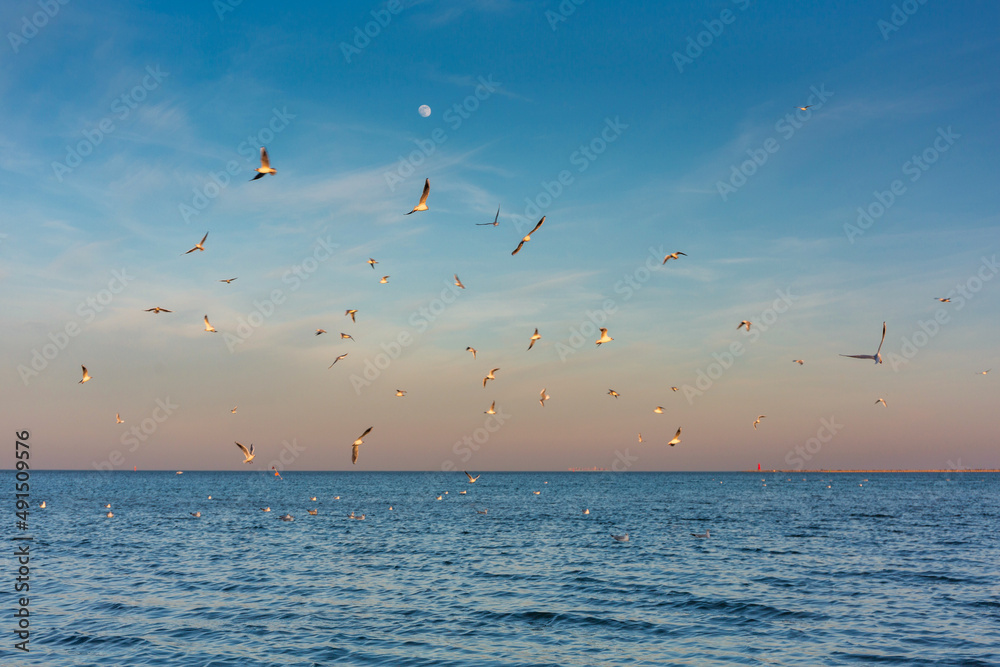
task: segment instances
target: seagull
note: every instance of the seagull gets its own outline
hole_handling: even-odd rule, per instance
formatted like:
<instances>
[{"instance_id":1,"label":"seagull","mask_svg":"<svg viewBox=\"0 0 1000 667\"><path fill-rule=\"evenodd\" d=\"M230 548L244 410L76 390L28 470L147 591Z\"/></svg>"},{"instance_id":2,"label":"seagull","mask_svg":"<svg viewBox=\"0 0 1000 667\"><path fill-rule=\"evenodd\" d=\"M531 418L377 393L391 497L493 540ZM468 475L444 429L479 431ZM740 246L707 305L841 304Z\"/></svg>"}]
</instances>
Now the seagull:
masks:
<instances>
[{"instance_id":1,"label":"seagull","mask_svg":"<svg viewBox=\"0 0 1000 667\"><path fill-rule=\"evenodd\" d=\"M337 362L349 355L346 352L345 354L339 355L334 361L328 368L329 369L333 367Z\"/></svg>"},{"instance_id":2,"label":"seagull","mask_svg":"<svg viewBox=\"0 0 1000 667\"><path fill-rule=\"evenodd\" d=\"M370 433L373 427L369 427L352 443L352 464L356 464L358 457L359 452L359 448L363 443L363 438L369 433Z\"/></svg>"},{"instance_id":3,"label":"seagull","mask_svg":"<svg viewBox=\"0 0 1000 667\"><path fill-rule=\"evenodd\" d=\"M404 390L397 389L395 393L396 397L404 397L407 392L408 391Z\"/></svg>"},{"instance_id":4,"label":"seagull","mask_svg":"<svg viewBox=\"0 0 1000 667\"><path fill-rule=\"evenodd\" d=\"M667 261L671 259L676 260L680 258L677 256L686 256L686 254L682 252L678 251L678 252L671 253L666 255L662 263L662 264L666 264Z\"/></svg>"},{"instance_id":5,"label":"seagull","mask_svg":"<svg viewBox=\"0 0 1000 667\"><path fill-rule=\"evenodd\" d=\"M766 417L766 415L759 415L753 423L754 430L757 430L757 424L759 424L761 420L762 419Z\"/></svg>"},{"instance_id":6,"label":"seagull","mask_svg":"<svg viewBox=\"0 0 1000 667\"><path fill-rule=\"evenodd\" d=\"M111 504L106 504L104 507L107 509L110 509L111 508Z\"/></svg>"},{"instance_id":7,"label":"seagull","mask_svg":"<svg viewBox=\"0 0 1000 667\"><path fill-rule=\"evenodd\" d=\"M882 398L878 398L875 402L875 404L882 403L884 407L887 407L885 400Z\"/></svg>"},{"instance_id":8,"label":"seagull","mask_svg":"<svg viewBox=\"0 0 1000 667\"><path fill-rule=\"evenodd\" d=\"M492 223L476 223L477 226L498 226L498 218L500 210L499 204L498 206L498 210L495 219Z\"/></svg>"},{"instance_id":9,"label":"seagull","mask_svg":"<svg viewBox=\"0 0 1000 667\"><path fill-rule=\"evenodd\" d=\"M203 245L208 236L208 232L206 232L205 236L197 243L195 247L184 253L185 254L189 254L196 250L200 251L204 251Z\"/></svg>"},{"instance_id":10,"label":"seagull","mask_svg":"<svg viewBox=\"0 0 1000 667\"><path fill-rule=\"evenodd\" d=\"M545 402L545 401L551 398L546 392L546 388L543 388L540 393L540 403L544 408Z\"/></svg>"},{"instance_id":11,"label":"seagull","mask_svg":"<svg viewBox=\"0 0 1000 667\"><path fill-rule=\"evenodd\" d=\"M85 383L93 378L89 375L87 370L85 366L81 366L82 368L82 380L78 382L81 383Z\"/></svg>"},{"instance_id":12,"label":"seagull","mask_svg":"<svg viewBox=\"0 0 1000 667\"><path fill-rule=\"evenodd\" d=\"M742 321L741 321L737 328L738 329L745 326L747 331L749 332L751 324L752 324L750 321L744 320Z\"/></svg>"},{"instance_id":13,"label":"seagull","mask_svg":"<svg viewBox=\"0 0 1000 667\"><path fill-rule=\"evenodd\" d=\"M113 512L109 511L110 512L107 512L105 516L108 518L113 518Z\"/></svg>"},{"instance_id":14,"label":"seagull","mask_svg":"<svg viewBox=\"0 0 1000 667\"><path fill-rule=\"evenodd\" d=\"M485 414L489 414L491 415L496 414L495 407L495 400L494 400L491 405L491 406L488 410L483 413Z\"/></svg>"},{"instance_id":15,"label":"seagull","mask_svg":"<svg viewBox=\"0 0 1000 667\"><path fill-rule=\"evenodd\" d=\"M879 347L875 354L876 355L839 355L841 356L864 359L872 359L877 364L882 364L882 359L880 355L880 350L884 341L886 333L886 323L883 321L883 332Z\"/></svg>"},{"instance_id":16,"label":"seagull","mask_svg":"<svg viewBox=\"0 0 1000 667\"><path fill-rule=\"evenodd\" d=\"M948 303L952 301L951 300L950 298L934 298L940 302L944 303Z\"/></svg>"},{"instance_id":17,"label":"seagull","mask_svg":"<svg viewBox=\"0 0 1000 667\"><path fill-rule=\"evenodd\" d=\"M808 105L806 106L802 106L798 107L798 109L803 110L807 110L807 109L812 107L814 105Z\"/></svg>"},{"instance_id":18,"label":"seagull","mask_svg":"<svg viewBox=\"0 0 1000 667\"><path fill-rule=\"evenodd\" d=\"M532 230L525 236L524 236L519 244L516 248L511 254L516 255L521 249L524 244L525 243L531 240L531 235L536 232L545 221L545 216L542 217Z\"/></svg>"},{"instance_id":19,"label":"seagull","mask_svg":"<svg viewBox=\"0 0 1000 667\"><path fill-rule=\"evenodd\" d=\"M643 441L641 434L642 433L638 433L638 442L641 444Z\"/></svg>"},{"instance_id":20,"label":"seagull","mask_svg":"<svg viewBox=\"0 0 1000 667\"><path fill-rule=\"evenodd\" d=\"M240 443L235 441L235 443L243 453L245 457L244 463L251 464L255 456L254 451L254 446L252 442L249 449Z\"/></svg>"},{"instance_id":21,"label":"seagull","mask_svg":"<svg viewBox=\"0 0 1000 667\"><path fill-rule=\"evenodd\" d=\"M601 338L595 342L598 346L604 343L611 342L609 341L615 340L609 336L608 336L606 327L600 329L601 334Z\"/></svg>"},{"instance_id":22,"label":"seagull","mask_svg":"<svg viewBox=\"0 0 1000 667\"><path fill-rule=\"evenodd\" d=\"M387 283L390 276L388 275L384 276L380 279L380 284L385 284Z\"/></svg>"},{"instance_id":23,"label":"seagull","mask_svg":"<svg viewBox=\"0 0 1000 667\"><path fill-rule=\"evenodd\" d=\"M457 274L454 275L455 283L454 281L455 286L456 286L462 289L465 289L465 287L462 283L457 275Z\"/></svg>"},{"instance_id":24,"label":"seagull","mask_svg":"<svg viewBox=\"0 0 1000 667\"><path fill-rule=\"evenodd\" d=\"M679 390L679 387L675 386L671 386L671 390L675 392Z\"/></svg>"},{"instance_id":25,"label":"seagull","mask_svg":"<svg viewBox=\"0 0 1000 667\"><path fill-rule=\"evenodd\" d=\"M319 328L321 329L317 329L315 335L318 336L322 334L328 333L327 330L323 329Z\"/></svg>"},{"instance_id":26,"label":"seagull","mask_svg":"<svg viewBox=\"0 0 1000 667\"><path fill-rule=\"evenodd\" d=\"M271 511L270 507L267 507L263 508L259 508L264 512L269 512Z\"/></svg>"},{"instance_id":27,"label":"seagull","mask_svg":"<svg viewBox=\"0 0 1000 667\"><path fill-rule=\"evenodd\" d=\"M476 349L470 346L466 348L466 351L468 351L472 353L475 361L477 351Z\"/></svg>"},{"instance_id":28,"label":"seagull","mask_svg":"<svg viewBox=\"0 0 1000 667\"><path fill-rule=\"evenodd\" d=\"M207 315L207 313L204 317L205 331L208 332L216 332L216 329L210 324Z\"/></svg>"},{"instance_id":29,"label":"seagull","mask_svg":"<svg viewBox=\"0 0 1000 667\"><path fill-rule=\"evenodd\" d=\"M664 412L664 408L661 406L656 406L653 411L657 414L661 414Z\"/></svg>"},{"instance_id":30,"label":"seagull","mask_svg":"<svg viewBox=\"0 0 1000 667\"><path fill-rule=\"evenodd\" d=\"M278 518L280 519L287 522L294 521L294 517L290 514L286 514Z\"/></svg>"},{"instance_id":31,"label":"seagull","mask_svg":"<svg viewBox=\"0 0 1000 667\"><path fill-rule=\"evenodd\" d=\"M318 507L317 509L313 509L307 510L309 515L317 515L318 511Z\"/></svg>"},{"instance_id":32,"label":"seagull","mask_svg":"<svg viewBox=\"0 0 1000 667\"><path fill-rule=\"evenodd\" d=\"M704 534L693 534L695 533L689 534L693 537L700 538L709 538L710 534L708 529L707 528Z\"/></svg>"},{"instance_id":33,"label":"seagull","mask_svg":"<svg viewBox=\"0 0 1000 667\"><path fill-rule=\"evenodd\" d=\"M532 348L535 342L541 338L537 328L536 327L533 334L531 337L528 350Z\"/></svg>"},{"instance_id":34,"label":"seagull","mask_svg":"<svg viewBox=\"0 0 1000 667\"><path fill-rule=\"evenodd\" d=\"M589 515L590 513L589 509L584 509L583 512L584 515Z\"/></svg>"},{"instance_id":35,"label":"seagull","mask_svg":"<svg viewBox=\"0 0 1000 667\"><path fill-rule=\"evenodd\" d=\"M143 312L153 312L155 315L161 312L165 312L169 313L173 311L157 306L147 309Z\"/></svg>"},{"instance_id":36,"label":"seagull","mask_svg":"<svg viewBox=\"0 0 1000 667\"><path fill-rule=\"evenodd\" d=\"M122 419L121 421L120 414L118 413L116 413L116 424L120 424L125 422Z\"/></svg>"},{"instance_id":37,"label":"seagull","mask_svg":"<svg viewBox=\"0 0 1000 667\"><path fill-rule=\"evenodd\" d=\"M496 371L501 370L498 368L493 368L489 373L483 380L483 387L485 388L487 380L496 380L495 375L494 375Z\"/></svg>"},{"instance_id":38,"label":"seagull","mask_svg":"<svg viewBox=\"0 0 1000 667\"><path fill-rule=\"evenodd\" d=\"M988 369L983 371L977 373L977 374L986 375L993 369Z\"/></svg>"},{"instance_id":39,"label":"seagull","mask_svg":"<svg viewBox=\"0 0 1000 667\"><path fill-rule=\"evenodd\" d=\"M671 446L675 446L675 445L680 443L680 437L682 429L683 428L679 427L673 439L666 443Z\"/></svg>"},{"instance_id":40,"label":"seagull","mask_svg":"<svg viewBox=\"0 0 1000 667\"><path fill-rule=\"evenodd\" d=\"M629 533L624 534L620 535L611 534L612 538L619 542L629 542Z\"/></svg>"},{"instance_id":41,"label":"seagull","mask_svg":"<svg viewBox=\"0 0 1000 667\"><path fill-rule=\"evenodd\" d=\"M317 501L317 497L314 496L309 499L312 501Z\"/></svg>"},{"instance_id":42,"label":"seagull","mask_svg":"<svg viewBox=\"0 0 1000 667\"><path fill-rule=\"evenodd\" d=\"M488 513L488 509L483 509L485 510L477 510L477 513L482 515L486 515Z\"/></svg>"},{"instance_id":43,"label":"seagull","mask_svg":"<svg viewBox=\"0 0 1000 667\"><path fill-rule=\"evenodd\" d=\"M227 279L223 279L219 280L219 282L223 282L229 284L239 278L235 277L233 278Z\"/></svg>"},{"instance_id":44,"label":"seagull","mask_svg":"<svg viewBox=\"0 0 1000 667\"><path fill-rule=\"evenodd\" d=\"M44 501L43 500L39 507L43 509L46 508L46 502Z\"/></svg>"},{"instance_id":45,"label":"seagull","mask_svg":"<svg viewBox=\"0 0 1000 667\"><path fill-rule=\"evenodd\" d=\"M350 339L354 341L353 337L351 335L347 334L341 332L340 335L341 339Z\"/></svg>"},{"instance_id":46,"label":"seagull","mask_svg":"<svg viewBox=\"0 0 1000 667\"><path fill-rule=\"evenodd\" d=\"M608 394L616 398L616 399L619 397L619 393L612 389L608 389Z\"/></svg>"},{"instance_id":47,"label":"seagull","mask_svg":"<svg viewBox=\"0 0 1000 667\"><path fill-rule=\"evenodd\" d=\"M467 476L469 480L469 484L474 483L481 477L481 474L474 477L467 472L468 471L463 471Z\"/></svg>"},{"instance_id":48,"label":"seagull","mask_svg":"<svg viewBox=\"0 0 1000 667\"><path fill-rule=\"evenodd\" d=\"M190 513L192 517L196 518L200 518L201 516L201 514L199 510L198 512L192 513Z\"/></svg>"},{"instance_id":49,"label":"seagull","mask_svg":"<svg viewBox=\"0 0 1000 667\"><path fill-rule=\"evenodd\" d=\"M258 172L251 180L256 180L268 174L276 174L276 170L270 167L268 154L266 148L262 146L260 150L260 156L261 166L254 171Z\"/></svg>"},{"instance_id":50,"label":"seagull","mask_svg":"<svg viewBox=\"0 0 1000 667\"><path fill-rule=\"evenodd\" d=\"M418 211L425 211L429 209L426 203L430 191L429 178L426 178L424 186L418 205L413 208L407 215L411 214Z\"/></svg>"},{"instance_id":51,"label":"seagull","mask_svg":"<svg viewBox=\"0 0 1000 667\"><path fill-rule=\"evenodd\" d=\"M796 359L798 360L793 360L793 363L798 363L800 366L804 364L804 360L800 359Z\"/></svg>"},{"instance_id":52,"label":"seagull","mask_svg":"<svg viewBox=\"0 0 1000 667\"><path fill-rule=\"evenodd\" d=\"M231 414L235 414L237 412L238 406L238 405L231 409Z\"/></svg>"},{"instance_id":53,"label":"seagull","mask_svg":"<svg viewBox=\"0 0 1000 667\"><path fill-rule=\"evenodd\" d=\"M375 265L380 262L377 261L373 258L369 258L368 262L373 270L375 270Z\"/></svg>"},{"instance_id":54,"label":"seagull","mask_svg":"<svg viewBox=\"0 0 1000 667\"><path fill-rule=\"evenodd\" d=\"M357 309L349 309L345 311L345 316L349 316L352 320L352 323L356 323L356 321L355 314L358 312Z\"/></svg>"}]
</instances>

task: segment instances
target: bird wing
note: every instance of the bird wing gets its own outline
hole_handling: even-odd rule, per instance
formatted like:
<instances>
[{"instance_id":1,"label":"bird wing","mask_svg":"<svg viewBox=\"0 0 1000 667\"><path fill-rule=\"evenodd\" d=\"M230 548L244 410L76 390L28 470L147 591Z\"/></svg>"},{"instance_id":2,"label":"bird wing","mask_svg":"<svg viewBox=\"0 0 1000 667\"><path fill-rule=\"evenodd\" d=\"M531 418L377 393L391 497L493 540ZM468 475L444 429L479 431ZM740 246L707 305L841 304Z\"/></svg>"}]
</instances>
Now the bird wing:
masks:
<instances>
[{"instance_id":1,"label":"bird wing","mask_svg":"<svg viewBox=\"0 0 1000 667\"><path fill-rule=\"evenodd\" d=\"M260 151L261 165L264 168L269 168L269 157L267 151L265 147L261 147Z\"/></svg>"},{"instance_id":2,"label":"bird wing","mask_svg":"<svg viewBox=\"0 0 1000 667\"><path fill-rule=\"evenodd\" d=\"M886 334L886 322L883 322L883 329L882 338L879 346L875 356L877 357L879 355L882 345L883 345Z\"/></svg>"},{"instance_id":3,"label":"bird wing","mask_svg":"<svg viewBox=\"0 0 1000 667\"><path fill-rule=\"evenodd\" d=\"M366 436L372 431L373 427L370 426L359 436L358 440L362 439Z\"/></svg>"},{"instance_id":4,"label":"bird wing","mask_svg":"<svg viewBox=\"0 0 1000 667\"><path fill-rule=\"evenodd\" d=\"M525 243L526 242L523 238L516 248L511 254L512 254L512 256L517 254Z\"/></svg>"},{"instance_id":5,"label":"bird wing","mask_svg":"<svg viewBox=\"0 0 1000 667\"><path fill-rule=\"evenodd\" d=\"M466 471L462 471L466 474L470 481L473 481L473 477Z\"/></svg>"},{"instance_id":6,"label":"bird wing","mask_svg":"<svg viewBox=\"0 0 1000 667\"><path fill-rule=\"evenodd\" d=\"M245 457L251 454L250 450L239 442L235 442L235 443L243 453Z\"/></svg>"},{"instance_id":7,"label":"bird wing","mask_svg":"<svg viewBox=\"0 0 1000 667\"><path fill-rule=\"evenodd\" d=\"M209 234L207 231L206 233L198 245L202 245L207 239L207 237Z\"/></svg>"},{"instance_id":8,"label":"bird wing","mask_svg":"<svg viewBox=\"0 0 1000 667\"><path fill-rule=\"evenodd\" d=\"M359 445L355 444L354 443L352 450L352 464L356 464L357 458L358 460L359 450Z\"/></svg>"},{"instance_id":9,"label":"bird wing","mask_svg":"<svg viewBox=\"0 0 1000 667\"><path fill-rule=\"evenodd\" d=\"M496 226L498 221L498 218L500 210L500 206L498 206L498 210L496 215L495 218L493 225Z\"/></svg>"},{"instance_id":10,"label":"bird wing","mask_svg":"<svg viewBox=\"0 0 1000 667\"><path fill-rule=\"evenodd\" d=\"M541 227L545 220L545 216L542 216L542 217L532 230L529 232L529 236L539 229Z\"/></svg>"},{"instance_id":11,"label":"bird wing","mask_svg":"<svg viewBox=\"0 0 1000 667\"><path fill-rule=\"evenodd\" d=\"M420 205L425 205L429 194L430 189L429 182L429 177L425 181L424 187L419 202Z\"/></svg>"},{"instance_id":12,"label":"bird wing","mask_svg":"<svg viewBox=\"0 0 1000 667\"><path fill-rule=\"evenodd\" d=\"M838 356L840 356L863 359L873 359L876 357L873 355L846 355L842 354Z\"/></svg>"}]
</instances>

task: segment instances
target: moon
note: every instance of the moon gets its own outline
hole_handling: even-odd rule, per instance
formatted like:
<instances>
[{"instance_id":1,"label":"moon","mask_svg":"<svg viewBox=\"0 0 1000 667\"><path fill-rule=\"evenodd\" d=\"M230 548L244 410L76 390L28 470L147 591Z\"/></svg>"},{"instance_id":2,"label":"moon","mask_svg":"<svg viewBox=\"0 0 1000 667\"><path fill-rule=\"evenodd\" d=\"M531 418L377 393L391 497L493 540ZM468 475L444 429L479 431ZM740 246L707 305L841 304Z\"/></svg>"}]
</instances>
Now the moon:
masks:
<instances>
[{"instance_id":1,"label":"moon","mask_svg":"<svg viewBox=\"0 0 1000 667\"><path fill-rule=\"evenodd\" d=\"M421 105L418 109L419 115L425 118L431 116L431 108L427 105Z\"/></svg>"}]
</instances>

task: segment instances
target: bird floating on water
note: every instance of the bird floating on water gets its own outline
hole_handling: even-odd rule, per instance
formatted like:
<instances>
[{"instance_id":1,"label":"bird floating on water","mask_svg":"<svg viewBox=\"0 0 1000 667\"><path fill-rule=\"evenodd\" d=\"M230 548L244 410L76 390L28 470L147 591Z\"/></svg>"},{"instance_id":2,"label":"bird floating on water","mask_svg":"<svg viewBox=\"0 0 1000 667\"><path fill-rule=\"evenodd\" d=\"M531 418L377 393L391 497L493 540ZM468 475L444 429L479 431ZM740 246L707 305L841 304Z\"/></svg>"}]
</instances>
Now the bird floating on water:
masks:
<instances>
[{"instance_id":1,"label":"bird floating on water","mask_svg":"<svg viewBox=\"0 0 1000 667\"><path fill-rule=\"evenodd\" d=\"M620 535L610 534L613 539L619 542L629 542L629 536L628 532Z\"/></svg>"},{"instance_id":2,"label":"bird floating on water","mask_svg":"<svg viewBox=\"0 0 1000 667\"><path fill-rule=\"evenodd\" d=\"M707 528L704 534L695 534L693 533L689 534L693 537L700 538L708 538L710 537L710 533L708 529Z\"/></svg>"}]
</instances>

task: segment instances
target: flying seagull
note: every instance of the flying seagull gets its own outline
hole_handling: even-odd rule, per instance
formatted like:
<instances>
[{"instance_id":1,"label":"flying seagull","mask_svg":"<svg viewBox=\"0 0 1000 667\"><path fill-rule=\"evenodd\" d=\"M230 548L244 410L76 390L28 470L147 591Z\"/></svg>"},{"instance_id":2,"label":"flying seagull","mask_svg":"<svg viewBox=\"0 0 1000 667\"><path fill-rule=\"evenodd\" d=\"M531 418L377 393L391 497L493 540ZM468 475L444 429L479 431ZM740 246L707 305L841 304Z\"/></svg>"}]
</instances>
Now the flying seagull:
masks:
<instances>
[{"instance_id":1,"label":"flying seagull","mask_svg":"<svg viewBox=\"0 0 1000 667\"><path fill-rule=\"evenodd\" d=\"M672 385L671 390L675 392L679 390L679 387L675 386L673 386Z\"/></svg>"},{"instance_id":2,"label":"flying seagull","mask_svg":"<svg viewBox=\"0 0 1000 667\"><path fill-rule=\"evenodd\" d=\"M369 427L352 443L352 464L356 464L358 457L359 452L359 448L363 443L363 438L369 433L370 433L373 427Z\"/></svg>"},{"instance_id":3,"label":"flying seagull","mask_svg":"<svg viewBox=\"0 0 1000 667\"><path fill-rule=\"evenodd\" d=\"M260 150L260 156L261 166L254 171L258 172L251 180L256 180L268 174L276 174L276 170L270 167L268 154L266 148L262 146Z\"/></svg>"},{"instance_id":4,"label":"flying seagull","mask_svg":"<svg viewBox=\"0 0 1000 667\"><path fill-rule=\"evenodd\" d=\"M354 341L353 337L351 335L343 333L340 333L341 340L342 339L349 339L353 341Z\"/></svg>"},{"instance_id":5,"label":"flying seagull","mask_svg":"<svg viewBox=\"0 0 1000 667\"><path fill-rule=\"evenodd\" d=\"M315 335L318 336L322 334L329 333L324 329L317 329Z\"/></svg>"},{"instance_id":6,"label":"flying seagull","mask_svg":"<svg viewBox=\"0 0 1000 667\"><path fill-rule=\"evenodd\" d=\"M339 355L334 361L328 368L329 369L333 367L337 362L348 356L348 353L344 353L346 354Z\"/></svg>"},{"instance_id":7,"label":"flying seagull","mask_svg":"<svg viewBox=\"0 0 1000 667\"><path fill-rule=\"evenodd\" d=\"M741 329L740 328L745 326L747 332L749 332L752 322L743 319L737 327L737 329Z\"/></svg>"},{"instance_id":8,"label":"flying seagull","mask_svg":"<svg viewBox=\"0 0 1000 667\"><path fill-rule=\"evenodd\" d=\"M233 278L227 279L223 279L219 280L219 282L223 282L229 284L239 278L235 277Z\"/></svg>"},{"instance_id":9,"label":"flying seagull","mask_svg":"<svg viewBox=\"0 0 1000 667\"><path fill-rule=\"evenodd\" d=\"M596 344L599 346L604 343L611 342L609 341L615 340L609 336L608 337L607 328L601 328L600 330L601 334L601 338L596 341Z\"/></svg>"},{"instance_id":10,"label":"flying seagull","mask_svg":"<svg viewBox=\"0 0 1000 667\"><path fill-rule=\"evenodd\" d=\"M116 413L116 424L120 424L125 422L122 419L121 421L120 414L118 413Z\"/></svg>"},{"instance_id":11,"label":"flying seagull","mask_svg":"<svg viewBox=\"0 0 1000 667\"><path fill-rule=\"evenodd\" d=\"M949 298L934 298L940 302L945 303L947 303L951 301L951 299Z\"/></svg>"},{"instance_id":12,"label":"flying seagull","mask_svg":"<svg viewBox=\"0 0 1000 667\"><path fill-rule=\"evenodd\" d=\"M81 366L82 368L82 380L77 383L85 383L93 378L89 375L87 370L85 366Z\"/></svg>"},{"instance_id":13,"label":"flying seagull","mask_svg":"<svg viewBox=\"0 0 1000 667\"><path fill-rule=\"evenodd\" d=\"M373 270L375 270L375 265L379 262L372 258L368 258L370 259L366 262L370 264L370 265Z\"/></svg>"},{"instance_id":14,"label":"flying seagull","mask_svg":"<svg viewBox=\"0 0 1000 667\"><path fill-rule=\"evenodd\" d=\"M808 105L806 106L802 106L798 107L798 109L803 110L807 110L807 109L812 107L814 105Z\"/></svg>"},{"instance_id":15,"label":"flying seagull","mask_svg":"<svg viewBox=\"0 0 1000 667\"><path fill-rule=\"evenodd\" d=\"M477 351L476 349L470 346L466 348L466 351L470 351L473 355L474 359L476 359L476 355Z\"/></svg>"},{"instance_id":16,"label":"flying seagull","mask_svg":"<svg viewBox=\"0 0 1000 667\"><path fill-rule=\"evenodd\" d=\"M210 324L207 315L207 313L204 317L205 331L208 332L216 332L216 329Z\"/></svg>"},{"instance_id":17,"label":"flying seagull","mask_svg":"<svg viewBox=\"0 0 1000 667\"><path fill-rule=\"evenodd\" d=\"M804 360L800 359L796 359L798 360L793 360L793 363L799 363L797 364L802 365L804 364Z\"/></svg>"},{"instance_id":18,"label":"flying seagull","mask_svg":"<svg viewBox=\"0 0 1000 667\"><path fill-rule=\"evenodd\" d=\"M491 415L496 414L495 407L495 399L491 404L490 408L486 411L485 410L484 414L488 414Z\"/></svg>"},{"instance_id":19,"label":"flying seagull","mask_svg":"<svg viewBox=\"0 0 1000 667\"><path fill-rule=\"evenodd\" d=\"M477 226L498 226L498 218L500 210L500 208L498 205L498 210L495 219L492 223L476 223Z\"/></svg>"},{"instance_id":20,"label":"flying seagull","mask_svg":"<svg viewBox=\"0 0 1000 667\"><path fill-rule=\"evenodd\" d=\"M497 371L501 369L497 368L493 368L489 373L483 380L483 387L485 388L487 380L494 380L496 379L494 375L494 374Z\"/></svg>"},{"instance_id":21,"label":"flying seagull","mask_svg":"<svg viewBox=\"0 0 1000 667\"><path fill-rule=\"evenodd\" d=\"M545 221L545 216L542 217L532 230L525 236L524 236L519 244L516 248L511 254L516 255L521 249L524 244L525 243L531 240L531 235L535 233Z\"/></svg>"},{"instance_id":22,"label":"flying seagull","mask_svg":"<svg viewBox=\"0 0 1000 667\"><path fill-rule=\"evenodd\" d=\"M356 323L355 315L358 312L357 309L349 309L345 311L345 316L349 316L352 320L352 323Z\"/></svg>"},{"instance_id":23,"label":"flying seagull","mask_svg":"<svg viewBox=\"0 0 1000 667\"><path fill-rule=\"evenodd\" d=\"M144 313L145 312L151 312L157 314L161 312L165 312L169 313L173 311L157 306L154 307L149 309L145 309Z\"/></svg>"},{"instance_id":24,"label":"flying seagull","mask_svg":"<svg viewBox=\"0 0 1000 667\"><path fill-rule=\"evenodd\" d=\"M993 369L988 369L983 371L977 373L977 374L986 375Z\"/></svg>"},{"instance_id":25,"label":"flying seagull","mask_svg":"<svg viewBox=\"0 0 1000 667\"><path fill-rule=\"evenodd\" d=\"M456 286L462 289L465 289L465 287L462 283L457 275L457 274L454 275L455 283L454 281L455 286Z\"/></svg>"},{"instance_id":26,"label":"flying seagull","mask_svg":"<svg viewBox=\"0 0 1000 667\"><path fill-rule=\"evenodd\" d=\"M540 393L540 403L544 408L545 402L545 401L551 398L546 392L546 388L543 388Z\"/></svg>"},{"instance_id":27,"label":"flying seagull","mask_svg":"<svg viewBox=\"0 0 1000 667\"><path fill-rule=\"evenodd\" d=\"M395 393L396 397L404 397L407 392L406 390L397 389Z\"/></svg>"},{"instance_id":28,"label":"flying seagull","mask_svg":"<svg viewBox=\"0 0 1000 667\"><path fill-rule=\"evenodd\" d=\"M641 434L642 433L638 433L638 442L641 444L643 441Z\"/></svg>"},{"instance_id":29,"label":"flying seagull","mask_svg":"<svg viewBox=\"0 0 1000 667\"><path fill-rule=\"evenodd\" d=\"M884 399L882 398L878 398L875 402L875 404L881 403L884 407L887 407L887 405Z\"/></svg>"},{"instance_id":30,"label":"flying seagull","mask_svg":"<svg viewBox=\"0 0 1000 667\"><path fill-rule=\"evenodd\" d=\"M675 445L680 443L680 437L682 429L683 428L679 427L673 439L666 443L671 446L675 446Z\"/></svg>"},{"instance_id":31,"label":"flying seagull","mask_svg":"<svg viewBox=\"0 0 1000 667\"><path fill-rule=\"evenodd\" d=\"M845 355L841 354L840 356L863 359L872 359L877 364L882 364L882 359L880 355L880 350L884 341L886 333L886 323L883 321L883 330L881 342L875 355Z\"/></svg>"},{"instance_id":32,"label":"flying seagull","mask_svg":"<svg viewBox=\"0 0 1000 667\"><path fill-rule=\"evenodd\" d=\"M757 430L757 424L759 424L761 420L762 419L766 417L766 415L759 415L753 423L754 430Z\"/></svg>"},{"instance_id":33,"label":"flying seagull","mask_svg":"<svg viewBox=\"0 0 1000 667\"><path fill-rule=\"evenodd\" d=\"M682 252L678 251L678 252L671 253L666 255L662 263L662 264L666 264L667 261L671 259L676 260L680 258L677 256L686 256L686 254Z\"/></svg>"},{"instance_id":34,"label":"flying seagull","mask_svg":"<svg viewBox=\"0 0 1000 667\"><path fill-rule=\"evenodd\" d=\"M238 406L238 405L231 409L231 414L235 414L237 412Z\"/></svg>"},{"instance_id":35,"label":"flying seagull","mask_svg":"<svg viewBox=\"0 0 1000 667\"><path fill-rule=\"evenodd\" d=\"M463 471L467 476L469 480L469 483L475 483L481 476L481 474L474 477L467 472L468 471Z\"/></svg>"},{"instance_id":36,"label":"flying seagull","mask_svg":"<svg viewBox=\"0 0 1000 667\"><path fill-rule=\"evenodd\" d=\"M384 276L380 279L380 284L385 284L387 283L390 276L388 275Z\"/></svg>"},{"instance_id":37,"label":"flying seagull","mask_svg":"<svg viewBox=\"0 0 1000 667\"><path fill-rule=\"evenodd\" d=\"M536 341L540 339L541 337L536 327L533 334L531 337L528 350L532 349L532 348Z\"/></svg>"},{"instance_id":38,"label":"flying seagull","mask_svg":"<svg viewBox=\"0 0 1000 667\"><path fill-rule=\"evenodd\" d=\"M661 406L656 406L653 411L657 414L661 414L664 412L664 408Z\"/></svg>"},{"instance_id":39,"label":"flying seagull","mask_svg":"<svg viewBox=\"0 0 1000 667\"><path fill-rule=\"evenodd\" d=\"M426 202L430 191L429 178L426 178L424 186L418 205L413 208L407 215L412 214L413 212L429 210Z\"/></svg>"},{"instance_id":40,"label":"flying seagull","mask_svg":"<svg viewBox=\"0 0 1000 667\"><path fill-rule=\"evenodd\" d=\"M240 443L235 441L235 443L243 453L245 457L244 463L251 464L255 456L254 451L254 446L252 442L249 449Z\"/></svg>"},{"instance_id":41,"label":"flying seagull","mask_svg":"<svg viewBox=\"0 0 1000 667\"><path fill-rule=\"evenodd\" d=\"M184 254L189 254L195 250L200 251L204 251L203 245L206 240L209 233L207 231L203 238L191 249L185 252Z\"/></svg>"},{"instance_id":42,"label":"flying seagull","mask_svg":"<svg viewBox=\"0 0 1000 667\"><path fill-rule=\"evenodd\" d=\"M608 389L608 394L616 398L616 400L619 396L619 393L612 389Z\"/></svg>"}]
</instances>

